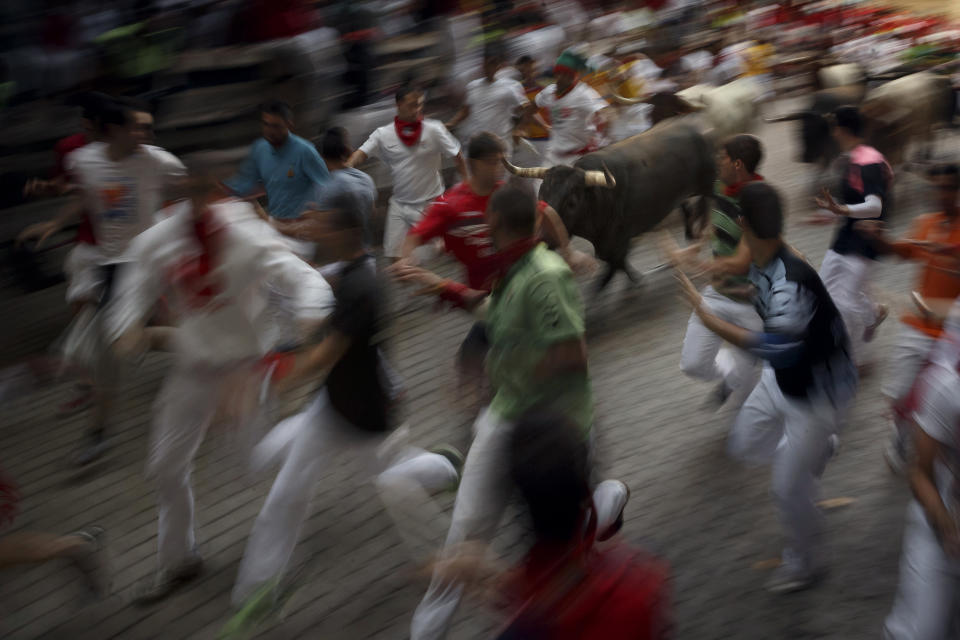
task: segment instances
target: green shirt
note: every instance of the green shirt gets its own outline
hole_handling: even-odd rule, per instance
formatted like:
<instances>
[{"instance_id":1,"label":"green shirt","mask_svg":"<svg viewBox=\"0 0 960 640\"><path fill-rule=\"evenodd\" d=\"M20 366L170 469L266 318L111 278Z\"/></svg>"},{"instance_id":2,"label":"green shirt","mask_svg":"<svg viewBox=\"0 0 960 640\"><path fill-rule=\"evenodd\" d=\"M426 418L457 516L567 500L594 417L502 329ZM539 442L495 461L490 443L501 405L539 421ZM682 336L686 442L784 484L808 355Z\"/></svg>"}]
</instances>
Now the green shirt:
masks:
<instances>
[{"instance_id":1,"label":"green shirt","mask_svg":"<svg viewBox=\"0 0 960 640\"><path fill-rule=\"evenodd\" d=\"M589 430L593 417L592 395L587 371L553 375L540 379L535 378L534 371L550 347L557 343L583 337L585 327L585 309L572 273L564 260L541 244L520 259L509 271L502 286L494 289L489 299L485 319L490 348L486 367L495 393L489 408L504 419L515 419L534 406L545 406L571 419L585 430Z\"/></svg>"},{"instance_id":2,"label":"green shirt","mask_svg":"<svg viewBox=\"0 0 960 640\"><path fill-rule=\"evenodd\" d=\"M723 182L717 181L715 185L715 192L714 205L711 212L711 224L710 247L714 257L729 257L735 255L742 236L742 231L738 219L740 214L739 199L725 194ZM730 294L731 289L741 290L750 284L749 279L745 276L726 276L712 284L717 292L737 300L741 300L740 296Z\"/></svg>"}]
</instances>

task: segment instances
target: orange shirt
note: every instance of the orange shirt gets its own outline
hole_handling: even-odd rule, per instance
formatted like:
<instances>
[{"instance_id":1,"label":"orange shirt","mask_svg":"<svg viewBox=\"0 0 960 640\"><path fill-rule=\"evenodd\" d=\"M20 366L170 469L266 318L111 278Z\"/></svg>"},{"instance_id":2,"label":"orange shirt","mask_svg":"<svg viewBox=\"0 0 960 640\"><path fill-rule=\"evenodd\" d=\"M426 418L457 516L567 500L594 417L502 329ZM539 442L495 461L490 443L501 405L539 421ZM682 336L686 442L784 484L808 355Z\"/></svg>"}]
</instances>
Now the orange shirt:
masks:
<instances>
[{"instance_id":1,"label":"orange shirt","mask_svg":"<svg viewBox=\"0 0 960 640\"><path fill-rule=\"evenodd\" d=\"M956 250L946 254L935 254L922 247L905 242L897 242L893 244L894 252L902 258L924 262L924 266L919 278L916 289L924 298L944 298L953 299L960 295L960 216L952 221L941 213L919 215L906 239L954 246ZM907 313L900 319L905 323L932 337L939 337L942 332L942 324L913 313Z\"/></svg>"}]
</instances>

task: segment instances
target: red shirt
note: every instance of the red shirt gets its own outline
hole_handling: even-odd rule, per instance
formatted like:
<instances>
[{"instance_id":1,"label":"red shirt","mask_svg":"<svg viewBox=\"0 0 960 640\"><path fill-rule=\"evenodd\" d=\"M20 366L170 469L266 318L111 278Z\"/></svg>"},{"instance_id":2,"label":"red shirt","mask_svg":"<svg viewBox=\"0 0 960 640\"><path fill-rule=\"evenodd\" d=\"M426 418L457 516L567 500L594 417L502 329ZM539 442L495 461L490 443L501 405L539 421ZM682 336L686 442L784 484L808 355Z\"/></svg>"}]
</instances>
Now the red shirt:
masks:
<instances>
[{"instance_id":1,"label":"red shirt","mask_svg":"<svg viewBox=\"0 0 960 640\"><path fill-rule=\"evenodd\" d=\"M54 176L58 177L66 173L65 160L70 153L88 144L89 140L86 133L81 132L59 140L55 145L56 165ZM77 243L94 245L97 243L88 213L84 211L81 216L76 238Z\"/></svg>"},{"instance_id":2,"label":"red shirt","mask_svg":"<svg viewBox=\"0 0 960 640\"><path fill-rule=\"evenodd\" d=\"M485 214L490 195L481 196L474 193L467 182L461 182L445 192L427 209L422 220L408 232L417 235L424 241L443 236L446 251L454 256L466 269L468 286L472 289L489 291L491 287L490 278L497 272L497 264Z\"/></svg>"}]
</instances>

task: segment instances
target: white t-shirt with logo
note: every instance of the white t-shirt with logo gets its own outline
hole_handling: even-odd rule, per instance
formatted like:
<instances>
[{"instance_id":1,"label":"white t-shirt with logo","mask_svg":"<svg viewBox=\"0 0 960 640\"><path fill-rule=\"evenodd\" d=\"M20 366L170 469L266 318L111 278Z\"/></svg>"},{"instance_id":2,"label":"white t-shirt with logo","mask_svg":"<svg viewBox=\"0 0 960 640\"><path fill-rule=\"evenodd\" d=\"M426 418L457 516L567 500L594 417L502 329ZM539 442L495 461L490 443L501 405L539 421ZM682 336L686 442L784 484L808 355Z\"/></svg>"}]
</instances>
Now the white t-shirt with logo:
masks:
<instances>
[{"instance_id":1,"label":"white t-shirt with logo","mask_svg":"<svg viewBox=\"0 0 960 640\"><path fill-rule=\"evenodd\" d=\"M113 161L107 156L108 145L103 142L93 142L68 155L64 165L80 186L86 210L89 214L98 248L107 263L119 260L132 239L153 224L157 213L163 206L164 190L172 181L185 175L185 166L174 155L158 147L143 144L131 155L119 161Z\"/></svg>"},{"instance_id":2,"label":"white t-shirt with logo","mask_svg":"<svg viewBox=\"0 0 960 640\"><path fill-rule=\"evenodd\" d=\"M581 82L559 99L556 94L556 84L551 84L538 94L536 100L537 107L549 108L552 128L548 151L554 155L570 155L592 145L599 144L600 136L596 124L595 114L608 105L592 87Z\"/></svg>"},{"instance_id":3,"label":"white t-shirt with logo","mask_svg":"<svg viewBox=\"0 0 960 640\"><path fill-rule=\"evenodd\" d=\"M420 204L434 199L443 192L444 186L440 171L443 156L454 157L461 151L461 144L438 120L424 119L420 138L414 146L408 146L401 141L392 122L376 129L359 149L368 157L379 159L389 167L393 182L393 199L403 204Z\"/></svg>"},{"instance_id":4,"label":"white t-shirt with logo","mask_svg":"<svg viewBox=\"0 0 960 640\"><path fill-rule=\"evenodd\" d=\"M528 102L521 84L515 80L504 77L498 77L492 83L483 77L472 81L467 85L465 103L471 110L463 126L461 139L468 140L472 135L484 131L494 133L509 146L512 136L514 118L519 107Z\"/></svg>"}]
</instances>

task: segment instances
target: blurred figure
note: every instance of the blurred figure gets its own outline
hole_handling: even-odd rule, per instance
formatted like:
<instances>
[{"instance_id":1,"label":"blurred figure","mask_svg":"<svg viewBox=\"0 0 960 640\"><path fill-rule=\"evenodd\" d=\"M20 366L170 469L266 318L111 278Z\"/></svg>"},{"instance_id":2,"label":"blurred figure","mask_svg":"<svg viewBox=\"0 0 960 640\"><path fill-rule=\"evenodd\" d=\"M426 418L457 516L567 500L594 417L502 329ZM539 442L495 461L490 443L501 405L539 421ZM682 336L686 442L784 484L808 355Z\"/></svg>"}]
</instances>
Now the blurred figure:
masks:
<instances>
[{"instance_id":1,"label":"blurred figure","mask_svg":"<svg viewBox=\"0 0 960 640\"><path fill-rule=\"evenodd\" d=\"M922 262L923 266L915 291L927 302L952 300L960 296L960 206L957 199L960 194L960 168L956 165L943 165L931 170L930 177L940 211L917 217L907 235L892 241L885 236L879 221L865 220L855 226L867 238L878 255L894 255L902 259ZM903 323L891 356L888 376L883 387L883 394L890 401L894 424L890 441L885 451L885 457L892 470L899 474L906 470L911 419L903 410L903 404L919 373L929 358L933 345L943 334L943 325L938 317L919 310L901 317Z\"/></svg>"},{"instance_id":2,"label":"blurred figure","mask_svg":"<svg viewBox=\"0 0 960 640\"><path fill-rule=\"evenodd\" d=\"M839 202L825 189L816 202L817 206L842 221L820 267L820 277L841 313L851 341L852 355L857 365L863 365L863 344L872 341L877 329L887 316L887 306L873 302L869 285L877 254L873 245L855 226L858 220L883 220L886 212L886 202L892 185L893 171L880 152L863 143L863 121L857 109L849 106L836 109L832 134L843 154L840 161L842 172L838 186Z\"/></svg>"},{"instance_id":3,"label":"blurred figure","mask_svg":"<svg viewBox=\"0 0 960 640\"><path fill-rule=\"evenodd\" d=\"M759 383L740 410L730 434L728 449L732 457L754 464L772 463L772 490L787 539L781 564L766 586L773 593L787 593L812 586L822 571L823 532L816 500L819 480L838 445L837 435L842 417L856 393L857 374L849 354L848 341L839 312L813 268L792 252L782 239L783 216L778 192L764 182L753 182L742 188L740 199L744 241L748 244L752 263L748 277L755 288L754 304L764 324L762 332L749 330L722 319L704 304L704 298L680 272L681 289L703 325L730 343L767 361Z\"/></svg>"},{"instance_id":4,"label":"blurred figure","mask_svg":"<svg viewBox=\"0 0 960 640\"><path fill-rule=\"evenodd\" d=\"M668 568L664 562L621 541L598 544L611 538L620 525L603 530L597 523L617 522L629 493L622 482L610 479L594 486L588 448L575 426L559 415L534 410L521 417L510 436L506 459L511 487L518 493L532 532L532 545L517 566L506 568L490 556L487 545L463 544L456 554L437 562L436 571L452 581L457 580L470 584L506 615L508 621L495 637L505 640L515 638L540 638L545 640L666 638L671 636L671 599Z\"/></svg>"},{"instance_id":5,"label":"blurred figure","mask_svg":"<svg viewBox=\"0 0 960 640\"><path fill-rule=\"evenodd\" d=\"M502 52L494 46L489 46L484 54L483 77L467 83L465 103L446 125L448 129L453 130L462 122L464 131L460 139L468 139L479 132L486 131L496 134L505 146L505 153L508 158L512 156L515 124L522 118L526 119L529 113L533 111L533 106L528 100L520 83L512 79L496 76L504 62Z\"/></svg>"},{"instance_id":6,"label":"blurred figure","mask_svg":"<svg viewBox=\"0 0 960 640\"><path fill-rule=\"evenodd\" d=\"M252 144L249 155L237 174L223 184L231 193L244 198L254 197L258 188L264 189L267 195L269 216L283 220L298 217L314 197L317 187L325 185L329 178L329 171L312 143L292 133L293 120L292 110L286 103L279 101L269 101L260 106L262 137ZM306 258L312 257L313 246L292 241L291 246L294 251Z\"/></svg>"},{"instance_id":7,"label":"blurred figure","mask_svg":"<svg viewBox=\"0 0 960 640\"><path fill-rule=\"evenodd\" d=\"M398 446L403 430L393 435L395 405L381 359L383 296L373 257L365 251L362 218L357 201L345 192L334 199L328 212L313 219L315 236L330 256L344 264L334 286L335 303L323 341L289 357L290 373L281 374L282 366L266 382L274 389L326 374L324 386L304 411L279 423L254 450L253 463L258 469L278 460L281 468L251 532L232 595L232 604L240 609L227 627L227 632L249 627L284 594L279 585L295 546L317 481L330 464L352 454L388 468L376 478L385 501L403 492L412 482L427 492L455 488L463 456L449 448L444 455ZM418 525L402 517L397 524L403 529Z\"/></svg>"},{"instance_id":8,"label":"blurred figure","mask_svg":"<svg viewBox=\"0 0 960 640\"><path fill-rule=\"evenodd\" d=\"M99 458L106 450L105 432L119 378L118 364L103 341L102 315L93 311L105 307L111 298L114 274L119 265L137 257L128 251L132 238L153 225L156 213L161 207L165 191L184 175L184 167L176 157L160 148L147 144L152 139L153 117L146 108L127 101L102 106L103 139L88 144L67 156L66 169L77 183L77 193L55 220L29 226L19 236L20 242L36 238L38 248L52 235L81 216L84 211L89 212L93 241L79 243L70 253L64 266L68 279L67 302L83 312L68 332L67 343L72 335L89 336L90 365L93 375L92 402L94 409L87 443L74 457L76 464L85 465Z\"/></svg>"},{"instance_id":9,"label":"blurred figure","mask_svg":"<svg viewBox=\"0 0 960 640\"><path fill-rule=\"evenodd\" d=\"M747 277L751 262L750 248L744 239L740 221L739 195L745 184L763 179L756 171L763 157L763 151L759 138L741 133L726 140L717 155L719 182L711 216L710 234L707 239L714 259L707 263L700 263L697 257L702 243L695 244L685 250L672 252L672 261L685 270L709 275L712 283L701 291L704 302L713 314L730 323L754 332L761 332L764 324L751 303L752 288ZM696 313L691 313L681 352L681 370L690 377L706 381L721 380L714 396L721 406L736 392L736 406L742 403L759 379L758 359L748 352L740 349L729 350L723 363L719 357L723 339L703 325Z\"/></svg>"},{"instance_id":10,"label":"blurred figure","mask_svg":"<svg viewBox=\"0 0 960 640\"><path fill-rule=\"evenodd\" d=\"M910 410L915 456L911 463L909 476L913 497L907 510L897 594L891 611L885 620L883 637L888 640L935 640L954 637L960 626L960 609L956 604L960 588L960 457L960 381L958 353L955 346L946 349L952 356L949 361L938 358L921 373L916 385ZM949 313L945 334L940 340L956 343L960 338L960 305L954 304Z\"/></svg>"},{"instance_id":11,"label":"blurred figure","mask_svg":"<svg viewBox=\"0 0 960 640\"><path fill-rule=\"evenodd\" d=\"M184 199L163 210L163 221L134 239L129 250L138 258L119 272L116 295L107 311L107 334L119 356L133 357L152 347L174 351L174 363L156 400L146 472L158 483L158 573L135 589L134 601L142 605L160 600L199 575L203 565L195 546L191 476L193 460L233 375L267 355L270 345L274 310L267 303L268 291L280 291L303 336L314 331L327 315L333 301L329 286L315 270L291 253L281 237L242 200L224 199L214 169L197 165L183 186ZM165 294L181 321L176 329L143 327L148 313L158 298ZM242 437L252 437L263 415L247 415L237 408L237 429Z\"/></svg>"},{"instance_id":12,"label":"blurred figure","mask_svg":"<svg viewBox=\"0 0 960 640\"><path fill-rule=\"evenodd\" d=\"M397 115L392 125L385 125L375 130L347 162L347 166L355 167L369 158L378 158L389 167L393 184L393 192L389 201L383 244L385 256L394 260L401 256L400 250L407 232L420 221L427 206L443 192L443 180L440 172L443 157L453 158L458 172L464 181L468 178L460 144L441 122L423 117L424 95L419 89L403 86L396 93Z\"/></svg>"},{"instance_id":13,"label":"blurred figure","mask_svg":"<svg viewBox=\"0 0 960 640\"><path fill-rule=\"evenodd\" d=\"M475 438L468 454L444 549L450 550L467 540L490 541L498 526L508 497L508 471L504 462L515 420L532 407L542 405L562 413L580 428L583 439L588 439L593 418L593 408L584 338L584 307L569 267L541 244L535 235L536 201L527 191L510 185L495 191L488 204L487 219L492 241L498 252L499 270L493 292L478 291L413 266L400 266L395 270L399 280L424 286L420 293L434 294L466 310L479 310L490 345L486 364L494 394L490 406L481 412L474 427ZM463 584L435 575L412 620L411 637L416 640L443 637L462 596Z\"/></svg>"},{"instance_id":14,"label":"blurred figure","mask_svg":"<svg viewBox=\"0 0 960 640\"><path fill-rule=\"evenodd\" d=\"M608 105L595 90L580 81L580 76L587 68L585 59L580 54L568 49L558 58L554 68L555 84L550 85L536 96L536 106L550 109L551 136L547 149L546 166L563 165L571 166L581 156L598 149L601 144L601 129L604 123L600 113Z\"/></svg>"}]
</instances>

